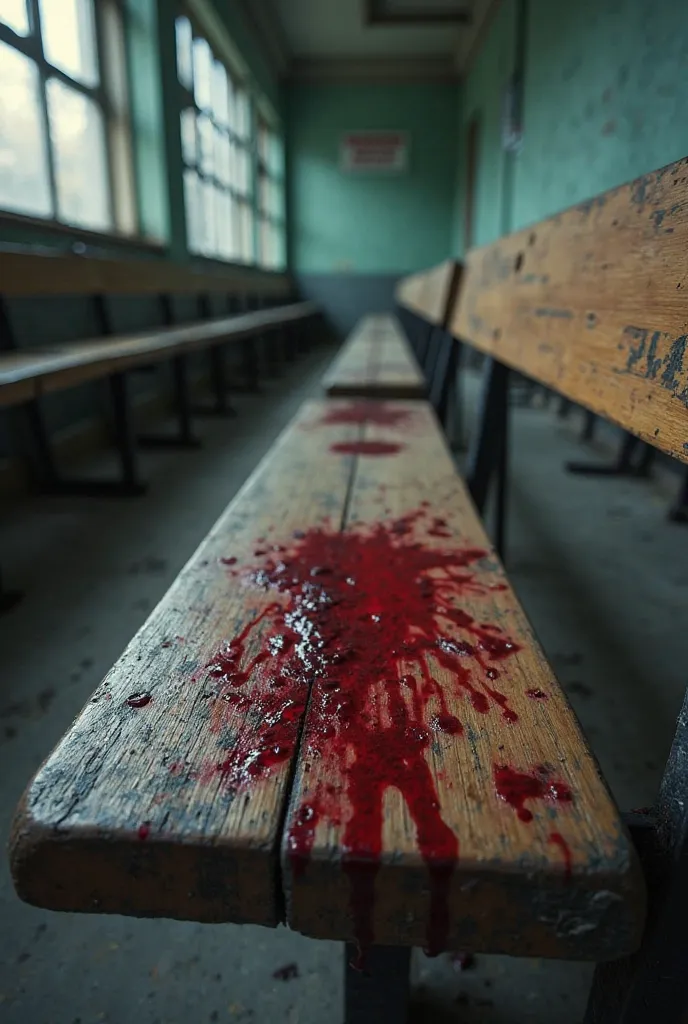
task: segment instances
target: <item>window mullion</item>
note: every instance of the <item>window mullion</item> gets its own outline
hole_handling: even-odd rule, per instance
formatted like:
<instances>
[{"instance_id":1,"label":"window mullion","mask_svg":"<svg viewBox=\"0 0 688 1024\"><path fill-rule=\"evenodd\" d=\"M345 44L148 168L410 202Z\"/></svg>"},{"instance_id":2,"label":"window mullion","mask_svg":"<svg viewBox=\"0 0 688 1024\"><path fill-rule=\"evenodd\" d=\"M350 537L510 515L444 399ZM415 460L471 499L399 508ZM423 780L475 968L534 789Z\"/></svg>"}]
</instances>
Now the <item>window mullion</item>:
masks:
<instances>
[{"instance_id":1,"label":"window mullion","mask_svg":"<svg viewBox=\"0 0 688 1024\"><path fill-rule=\"evenodd\" d=\"M40 80L39 100L41 109L41 117L46 144L45 148L48 164L48 176L50 193L54 219L59 219L59 211L55 167L47 102L47 92L46 87L48 75L48 67L43 50L39 4L37 0L27 0L30 18L36 50L35 58Z\"/></svg>"},{"instance_id":2,"label":"window mullion","mask_svg":"<svg viewBox=\"0 0 688 1024\"><path fill-rule=\"evenodd\" d=\"M110 222L113 228L117 229L119 222L115 199L115 184L112 124L114 113L105 83L109 74L109 69L106 64L105 49L103 42L103 36L102 11L100 3L94 2L96 49L96 56L98 67L98 86L94 88L82 88L84 92L96 101L100 107L105 121L105 135L108 207ZM67 77L68 84L78 87L78 83L72 81Z\"/></svg>"}]
</instances>

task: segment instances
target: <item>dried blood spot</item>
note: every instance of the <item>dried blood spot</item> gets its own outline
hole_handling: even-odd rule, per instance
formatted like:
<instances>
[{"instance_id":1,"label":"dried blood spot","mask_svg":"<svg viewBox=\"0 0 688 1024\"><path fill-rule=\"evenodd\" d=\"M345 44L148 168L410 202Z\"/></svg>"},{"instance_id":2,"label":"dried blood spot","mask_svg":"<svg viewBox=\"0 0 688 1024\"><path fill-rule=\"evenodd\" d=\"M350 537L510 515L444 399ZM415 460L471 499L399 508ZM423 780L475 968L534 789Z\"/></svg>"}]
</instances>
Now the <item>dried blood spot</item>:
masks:
<instances>
[{"instance_id":1,"label":"dried blood spot","mask_svg":"<svg viewBox=\"0 0 688 1024\"><path fill-rule=\"evenodd\" d=\"M545 766L538 766L531 772L520 772L505 765L494 765L494 778L497 795L515 809L519 819L526 823L532 821L534 815L525 805L526 801L543 800L559 803L570 803L573 799L572 793L567 783L552 779L550 770Z\"/></svg>"},{"instance_id":2,"label":"dried blood spot","mask_svg":"<svg viewBox=\"0 0 688 1024\"><path fill-rule=\"evenodd\" d=\"M361 400L346 404L332 403L325 414L315 425L343 425L348 424L357 425L370 424L383 427L397 427L407 424L413 415L412 410L407 407L396 406L382 401L369 401Z\"/></svg>"},{"instance_id":3,"label":"dried blood spot","mask_svg":"<svg viewBox=\"0 0 688 1024\"><path fill-rule=\"evenodd\" d=\"M136 709L142 708L148 705L152 699L152 695L149 693L136 693L129 696L126 701L129 706Z\"/></svg>"},{"instance_id":4,"label":"dried blood spot","mask_svg":"<svg viewBox=\"0 0 688 1024\"><path fill-rule=\"evenodd\" d=\"M360 441L341 442L330 445L330 451L337 454L341 454L371 456L391 456L399 453L405 446L401 444L393 442L358 440Z\"/></svg>"}]
</instances>

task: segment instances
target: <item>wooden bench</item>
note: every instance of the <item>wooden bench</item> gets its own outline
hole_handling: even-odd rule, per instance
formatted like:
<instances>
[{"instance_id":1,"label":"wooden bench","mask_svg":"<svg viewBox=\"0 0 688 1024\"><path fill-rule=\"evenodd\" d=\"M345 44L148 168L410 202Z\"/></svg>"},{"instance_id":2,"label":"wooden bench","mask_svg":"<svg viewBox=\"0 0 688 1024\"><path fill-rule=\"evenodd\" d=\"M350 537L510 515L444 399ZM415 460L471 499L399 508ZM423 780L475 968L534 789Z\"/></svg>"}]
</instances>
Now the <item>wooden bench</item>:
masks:
<instances>
[{"instance_id":1,"label":"wooden bench","mask_svg":"<svg viewBox=\"0 0 688 1024\"><path fill-rule=\"evenodd\" d=\"M49 909L275 925L280 921L307 935L349 942L349 961L363 954L372 975L347 971L347 1021L401 1018L411 946L606 960L634 951L640 940L645 900L635 852L571 710L535 639L471 504L429 403L418 402L359 403L360 421L353 421L350 401L309 401L220 520L29 786L14 822L10 864L20 897Z\"/></svg>"},{"instance_id":2,"label":"wooden bench","mask_svg":"<svg viewBox=\"0 0 688 1024\"><path fill-rule=\"evenodd\" d=\"M342 350L323 380L324 391L330 397L351 397L373 399L413 399L424 398L426 393L425 380L399 325L391 315L373 314L363 318L347 340Z\"/></svg>"}]
</instances>

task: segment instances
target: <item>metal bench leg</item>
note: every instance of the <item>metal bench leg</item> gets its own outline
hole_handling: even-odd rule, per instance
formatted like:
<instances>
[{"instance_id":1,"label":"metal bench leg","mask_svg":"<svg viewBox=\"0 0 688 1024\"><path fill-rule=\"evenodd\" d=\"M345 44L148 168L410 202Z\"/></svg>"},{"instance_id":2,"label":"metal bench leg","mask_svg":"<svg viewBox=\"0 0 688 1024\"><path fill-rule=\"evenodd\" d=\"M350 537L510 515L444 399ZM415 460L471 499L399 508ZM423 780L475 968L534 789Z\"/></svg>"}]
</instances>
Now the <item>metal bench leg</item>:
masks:
<instances>
[{"instance_id":1,"label":"metal bench leg","mask_svg":"<svg viewBox=\"0 0 688 1024\"><path fill-rule=\"evenodd\" d=\"M195 415L226 417L232 417L237 415L236 410L230 405L226 371L225 350L223 345L215 345L208 350L210 368L211 382L214 398L213 405L194 405L192 410Z\"/></svg>"},{"instance_id":2,"label":"metal bench leg","mask_svg":"<svg viewBox=\"0 0 688 1024\"><path fill-rule=\"evenodd\" d=\"M558 418L563 419L568 418L568 416L572 407L572 403L568 398L561 396L559 404L557 411Z\"/></svg>"},{"instance_id":3,"label":"metal bench leg","mask_svg":"<svg viewBox=\"0 0 688 1024\"><path fill-rule=\"evenodd\" d=\"M598 966L595 973L584 1024L647 1024L652 1021L668 1024L681 1024L687 1019L688 999L688 973L686 969L686 921L688 917L688 743L688 695L686 693L653 815L654 827L638 848L648 887L649 901L648 919L641 949L631 957Z\"/></svg>"},{"instance_id":4,"label":"metal bench leg","mask_svg":"<svg viewBox=\"0 0 688 1024\"><path fill-rule=\"evenodd\" d=\"M507 434L509 411L509 369L503 364L489 357L485 364L483 389L477 434L470 453L467 477L470 492L479 513L484 515L489 489L493 476L497 474L497 492L495 546L503 560L505 553L505 543L507 500Z\"/></svg>"},{"instance_id":5,"label":"metal bench leg","mask_svg":"<svg viewBox=\"0 0 688 1024\"><path fill-rule=\"evenodd\" d=\"M123 375L118 374L109 377L112 397L115 440L120 456L122 472L119 480L66 479L61 476L55 462L50 435L47 429L39 401L34 399L26 405L34 441L35 460L37 465L38 487L42 493L63 496L108 497L129 497L140 496L147 488L137 479L134 441L132 434L128 397Z\"/></svg>"},{"instance_id":6,"label":"metal bench leg","mask_svg":"<svg viewBox=\"0 0 688 1024\"><path fill-rule=\"evenodd\" d=\"M647 477L654 455L654 449L631 434L626 434L621 444L618 455L615 461L611 463L594 463L571 461L566 464L566 468L569 472L579 475Z\"/></svg>"},{"instance_id":7,"label":"metal bench leg","mask_svg":"<svg viewBox=\"0 0 688 1024\"><path fill-rule=\"evenodd\" d=\"M675 501L670 508L667 517L669 521L682 524L688 523L688 471L684 473L679 493Z\"/></svg>"},{"instance_id":8,"label":"metal bench leg","mask_svg":"<svg viewBox=\"0 0 688 1024\"><path fill-rule=\"evenodd\" d=\"M407 1024L410 984L410 965L411 949L403 947L374 946L365 953L365 970L357 970L349 965L357 961L358 951L356 945L346 944L345 951L345 1024Z\"/></svg>"},{"instance_id":9,"label":"metal bench leg","mask_svg":"<svg viewBox=\"0 0 688 1024\"><path fill-rule=\"evenodd\" d=\"M169 435L147 434L139 436L138 441L143 446L151 448L169 447L196 448L200 447L201 441L193 434L192 421L192 415L188 374L188 357L182 354L174 357L172 361L175 403L179 423L178 432Z\"/></svg>"},{"instance_id":10,"label":"metal bench leg","mask_svg":"<svg viewBox=\"0 0 688 1024\"><path fill-rule=\"evenodd\" d=\"M244 338L242 344L242 356L246 390L253 392L257 392L260 390L258 377L259 377L257 356L254 337Z\"/></svg>"}]
</instances>

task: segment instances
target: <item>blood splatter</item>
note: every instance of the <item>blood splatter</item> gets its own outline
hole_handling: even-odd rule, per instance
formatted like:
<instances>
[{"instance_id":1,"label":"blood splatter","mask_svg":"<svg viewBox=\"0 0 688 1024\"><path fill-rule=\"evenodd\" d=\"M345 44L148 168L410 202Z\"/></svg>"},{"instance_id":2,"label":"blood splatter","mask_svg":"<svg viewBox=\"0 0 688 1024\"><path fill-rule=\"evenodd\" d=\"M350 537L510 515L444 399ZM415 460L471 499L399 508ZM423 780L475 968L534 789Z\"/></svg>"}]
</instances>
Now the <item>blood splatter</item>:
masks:
<instances>
[{"instance_id":1,"label":"blood splatter","mask_svg":"<svg viewBox=\"0 0 688 1024\"><path fill-rule=\"evenodd\" d=\"M571 803L574 797L567 783L553 779L551 770L545 765L537 766L532 772L522 772L505 765L494 765L494 778L496 790L499 797L513 807L521 821L527 823L533 821L533 814L525 805L526 801L543 800L558 803Z\"/></svg>"},{"instance_id":2,"label":"blood splatter","mask_svg":"<svg viewBox=\"0 0 688 1024\"><path fill-rule=\"evenodd\" d=\"M152 695L149 693L136 693L129 696L126 701L127 705L135 709L140 709L148 705L152 700Z\"/></svg>"},{"instance_id":3,"label":"blood splatter","mask_svg":"<svg viewBox=\"0 0 688 1024\"><path fill-rule=\"evenodd\" d=\"M330 451L339 454L344 454L370 456L388 456L398 454L405 446L401 443L367 440L357 440L359 441L341 442L330 445Z\"/></svg>"},{"instance_id":4,"label":"blood splatter","mask_svg":"<svg viewBox=\"0 0 688 1024\"><path fill-rule=\"evenodd\" d=\"M525 691L526 695L531 699L541 701L545 701L549 699L549 695L545 692L538 688L532 688Z\"/></svg>"},{"instance_id":5,"label":"blood splatter","mask_svg":"<svg viewBox=\"0 0 688 1024\"><path fill-rule=\"evenodd\" d=\"M296 878L307 868L320 821L341 829L344 870L351 884L350 907L359 948L365 949L375 941L373 917L375 886L382 853L383 802L388 788L399 792L416 827L418 846L429 874L430 900L427 945L432 953L445 948L449 929L448 894L459 851L458 837L443 820L436 785L427 757L431 744L459 742L464 727L456 713L463 698L481 715L497 710L508 724L517 720L506 696L493 687L491 664L519 651L518 644L468 614L461 606L464 595L489 596L491 589L473 567L488 554L483 549L423 545L430 514L421 509L398 520L340 533L321 526L298 532L279 555L267 551L259 567L232 570L246 585L275 593L275 598L206 664L207 681L218 687L212 707L212 726L226 745L221 759L206 772L236 789L266 776L293 757L308 696L311 700L300 753L306 783L311 764L319 762L316 783L290 816L286 849Z\"/></svg>"},{"instance_id":6,"label":"blood splatter","mask_svg":"<svg viewBox=\"0 0 688 1024\"><path fill-rule=\"evenodd\" d=\"M139 841L146 841L150 834L150 822L145 822L138 827L137 833Z\"/></svg>"},{"instance_id":7,"label":"blood splatter","mask_svg":"<svg viewBox=\"0 0 688 1024\"><path fill-rule=\"evenodd\" d=\"M567 842L559 832L552 832L548 840L550 844L555 845L561 850L564 861L564 874L566 879L570 879L572 872L572 856L570 848Z\"/></svg>"},{"instance_id":8,"label":"blood splatter","mask_svg":"<svg viewBox=\"0 0 688 1024\"><path fill-rule=\"evenodd\" d=\"M408 423L414 414L411 408L393 405L383 401L368 401L362 400L346 404L332 403L323 417L319 419L315 425L357 425L370 424L383 427L399 427Z\"/></svg>"}]
</instances>

